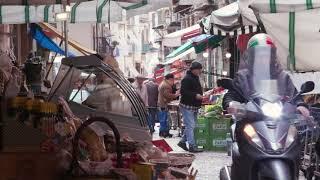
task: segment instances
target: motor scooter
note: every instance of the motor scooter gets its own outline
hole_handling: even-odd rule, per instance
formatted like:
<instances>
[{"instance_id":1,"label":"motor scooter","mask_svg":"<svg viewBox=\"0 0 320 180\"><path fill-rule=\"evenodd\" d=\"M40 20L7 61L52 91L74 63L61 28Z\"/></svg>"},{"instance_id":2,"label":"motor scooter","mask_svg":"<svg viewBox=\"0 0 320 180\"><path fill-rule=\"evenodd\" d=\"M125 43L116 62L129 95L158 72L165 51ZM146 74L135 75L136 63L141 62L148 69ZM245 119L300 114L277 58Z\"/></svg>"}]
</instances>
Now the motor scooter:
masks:
<instances>
[{"instance_id":1,"label":"motor scooter","mask_svg":"<svg viewBox=\"0 0 320 180\"><path fill-rule=\"evenodd\" d=\"M311 118L307 118L296 112L296 107L293 102L301 95L305 93L310 92L314 89L314 83L310 80L301 86L300 92L289 100L283 100L281 96L276 94L269 95L263 94L255 94L250 97L244 97L248 100L246 104L234 103L230 104L228 111L231 112L234 122L231 127L232 145L232 165L223 167L220 171L220 180L299 180L299 168L302 144L299 127L312 127L314 122ZM234 88L231 80L225 79L222 83L225 89L229 89Z\"/></svg>"}]
</instances>

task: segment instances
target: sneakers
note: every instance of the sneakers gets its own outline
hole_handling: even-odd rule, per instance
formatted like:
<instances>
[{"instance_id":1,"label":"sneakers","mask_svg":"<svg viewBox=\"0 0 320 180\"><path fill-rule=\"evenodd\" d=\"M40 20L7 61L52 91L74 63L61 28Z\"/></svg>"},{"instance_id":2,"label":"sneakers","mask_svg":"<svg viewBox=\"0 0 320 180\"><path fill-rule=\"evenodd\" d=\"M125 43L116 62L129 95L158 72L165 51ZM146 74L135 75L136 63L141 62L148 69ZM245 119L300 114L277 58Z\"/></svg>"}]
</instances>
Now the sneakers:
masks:
<instances>
[{"instance_id":1,"label":"sneakers","mask_svg":"<svg viewBox=\"0 0 320 180\"><path fill-rule=\"evenodd\" d=\"M173 136L173 134L171 134L168 132L159 132L159 136L161 137L168 138L172 138Z\"/></svg>"},{"instance_id":2,"label":"sneakers","mask_svg":"<svg viewBox=\"0 0 320 180\"><path fill-rule=\"evenodd\" d=\"M198 148L194 146L190 146L189 148L189 152L192 153L199 153L204 151L202 149L198 149Z\"/></svg>"},{"instance_id":3,"label":"sneakers","mask_svg":"<svg viewBox=\"0 0 320 180\"><path fill-rule=\"evenodd\" d=\"M190 151L189 150L187 147L186 143L180 141L177 145L181 148L186 151Z\"/></svg>"}]
</instances>

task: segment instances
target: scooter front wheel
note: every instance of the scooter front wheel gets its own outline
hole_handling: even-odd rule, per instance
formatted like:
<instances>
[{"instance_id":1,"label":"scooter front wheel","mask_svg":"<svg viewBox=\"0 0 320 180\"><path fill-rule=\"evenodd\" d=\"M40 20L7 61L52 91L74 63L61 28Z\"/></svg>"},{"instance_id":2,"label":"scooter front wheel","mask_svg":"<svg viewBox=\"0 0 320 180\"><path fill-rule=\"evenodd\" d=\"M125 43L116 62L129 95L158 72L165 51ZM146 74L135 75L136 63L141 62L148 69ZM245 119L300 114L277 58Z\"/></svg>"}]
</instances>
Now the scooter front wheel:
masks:
<instances>
[{"instance_id":1,"label":"scooter front wheel","mask_svg":"<svg viewBox=\"0 0 320 180\"><path fill-rule=\"evenodd\" d=\"M231 168L228 166L223 166L225 167L221 168L219 178L220 176L220 180L231 180Z\"/></svg>"}]
</instances>

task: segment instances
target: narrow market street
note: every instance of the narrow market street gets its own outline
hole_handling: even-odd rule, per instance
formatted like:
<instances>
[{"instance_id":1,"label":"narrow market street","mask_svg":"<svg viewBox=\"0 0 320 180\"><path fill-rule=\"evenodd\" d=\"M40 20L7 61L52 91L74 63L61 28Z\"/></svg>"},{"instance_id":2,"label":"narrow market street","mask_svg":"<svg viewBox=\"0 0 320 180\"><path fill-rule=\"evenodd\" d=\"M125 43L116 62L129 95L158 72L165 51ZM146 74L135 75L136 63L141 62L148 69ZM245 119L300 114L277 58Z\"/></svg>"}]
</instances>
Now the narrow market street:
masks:
<instances>
[{"instance_id":1,"label":"narrow market street","mask_svg":"<svg viewBox=\"0 0 320 180\"><path fill-rule=\"evenodd\" d=\"M198 170L198 174L197 175L196 180L219 180L219 172L221 168L223 165L227 165L231 163L231 158L229 155L228 157L226 152L201 152L203 153L199 153L195 154L196 157L193 163L192 167L193 167ZM185 153L185 151L178 147L177 144L181 138L177 136L178 132L173 130L170 132L174 134L173 138L167 138L165 139L166 141L170 146L173 150L174 153ZM160 139L158 135L158 128L156 128L156 131L153 136L153 139L156 140Z\"/></svg>"},{"instance_id":2,"label":"narrow market street","mask_svg":"<svg viewBox=\"0 0 320 180\"><path fill-rule=\"evenodd\" d=\"M71 0L0 0L0 180L70 180L75 179L178 180L255 180L259 179L286 180L320 180L320 52L320 20L320 0L276 0ZM223 168L232 164L232 168Z\"/></svg>"},{"instance_id":3,"label":"narrow market street","mask_svg":"<svg viewBox=\"0 0 320 180\"><path fill-rule=\"evenodd\" d=\"M195 159L192 165L192 167L193 167L198 170L198 173L196 177L196 180L220 180L219 177L220 168L226 165L230 165L232 161L230 156L229 155L228 157L226 152L218 152L206 151L208 152L204 152L195 154ZM170 132L174 134L173 138L166 138L165 140L170 146L173 150L173 153L184 153L186 152L177 146L178 141L179 143L180 137L177 136L178 132L174 130L170 130L172 131ZM158 136L158 128L155 128L156 132L153 135L153 140L156 140L163 139ZM305 176L304 178L302 171L300 174L299 180L305 180ZM159 127L158 123L155 127Z\"/></svg>"}]
</instances>

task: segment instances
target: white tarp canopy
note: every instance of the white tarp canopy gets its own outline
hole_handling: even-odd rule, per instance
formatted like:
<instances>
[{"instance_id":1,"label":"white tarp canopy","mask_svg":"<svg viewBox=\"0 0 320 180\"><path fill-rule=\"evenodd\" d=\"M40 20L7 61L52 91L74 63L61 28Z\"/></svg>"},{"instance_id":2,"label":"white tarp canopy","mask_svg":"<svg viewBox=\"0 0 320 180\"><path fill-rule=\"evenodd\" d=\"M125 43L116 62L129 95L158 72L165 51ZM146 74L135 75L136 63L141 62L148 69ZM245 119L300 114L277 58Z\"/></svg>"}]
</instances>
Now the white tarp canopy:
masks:
<instances>
[{"instance_id":1,"label":"white tarp canopy","mask_svg":"<svg viewBox=\"0 0 320 180\"><path fill-rule=\"evenodd\" d=\"M251 3L251 5L252 7L257 10L261 13L278 13L297 12L312 9L319 8L320 6L320 0L256 0Z\"/></svg>"},{"instance_id":2,"label":"white tarp canopy","mask_svg":"<svg viewBox=\"0 0 320 180\"><path fill-rule=\"evenodd\" d=\"M138 8L132 8L130 9L126 8L125 7L126 11L127 18L129 18L137 15L144 14L154 11L155 11L162 8L171 7L172 5L172 0L142 0L146 2L146 4Z\"/></svg>"},{"instance_id":3,"label":"white tarp canopy","mask_svg":"<svg viewBox=\"0 0 320 180\"><path fill-rule=\"evenodd\" d=\"M203 0L179 0L178 4L181 5L193 5L204 4L205 1Z\"/></svg>"},{"instance_id":4,"label":"white tarp canopy","mask_svg":"<svg viewBox=\"0 0 320 180\"><path fill-rule=\"evenodd\" d=\"M170 0L142 0L142 2L137 4L131 3L124 3L113 1L110 2L110 8L108 0L93 0L93 1L74 3L71 4L71 10L69 20L70 23L103 23L114 22L123 20L123 11L125 11L128 17L132 17L139 14L144 14L161 8L168 7L172 4ZM55 14L63 12L63 6L59 4L53 5L42 5L38 6L34 5L26 6L21 5L19 6L0 6L0 24L13 24L36 23L43 22L52 23L56 22Z\"/></svg>"},{"instance_id":5,"label":"white tarp canopy","mask_svg":"<svg viewBox=\"0 0 320 180\"><path fill-rule=\"evenodd\" d=\"M306 72L309 71L320 71L320 53L316 53L320 48L320 20L320 0L292 0L288 1L284 0L271 1L267 0L256 0L252 1L244 0L240 0L240 11L243 18L249 21L256 18L254 16L241 12L248 12L248 5L250 5L258 11L268 34L270 34L276 42L279 59L283 66L293 70Z\"/></svg>"},{"instance_id":6,"label":"white tarp canopy","mask_svg":"<svg viewBox=\"0 0 320 180\"><path fill-rule=\"evenodd\" d=\"M293 83L297 89L300 89L301 85L307 81L311 81L315 82L315 86L314 90L307 94L320 94L320 84L318 83L316 83L320 78L320 72L316 72L300 73L290 73L289 71L289 74L293 82Z\"/></svg>"},{"instance_id":7,"label":"white tarp canopy","mask_svg":"<svg viewBox=\"0 0 320 180\"><path fill-rule=\"evenodd\" d=\"M238 2L235 2L212 12L211 15L207 17L202 19L202 24L204 25L204 29L206 33L215 35L228 36L236 36L240 34L246 34L256 32L259 30L256 24L258 23L255 23L249 22L245 20L242 21L242 23L238 20L241 18L241 14ZM247 12L248 13L253 17L254 17L252 10L248 9Z\"/></svg>"},{"instance_id":8,"label":"white tarp canopy","mask_svg":"<svg viewBox=\"0 0 320 180\"><path fill-rule=\"evenodd\" d=\"M182 45L182 36L193 31L200 30L200 25L198 24L192 26L175 32L168 34L163 37L162 42L163 46L172 47L178 47Z\"/></svg>"}]
</instances>

